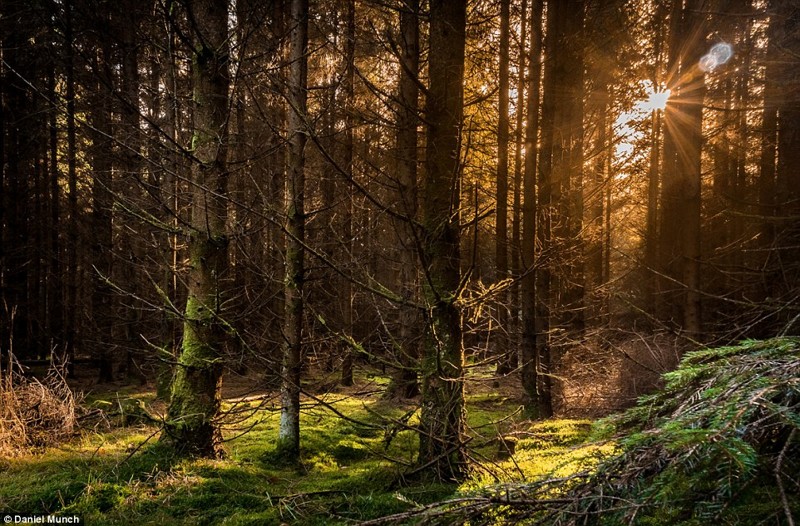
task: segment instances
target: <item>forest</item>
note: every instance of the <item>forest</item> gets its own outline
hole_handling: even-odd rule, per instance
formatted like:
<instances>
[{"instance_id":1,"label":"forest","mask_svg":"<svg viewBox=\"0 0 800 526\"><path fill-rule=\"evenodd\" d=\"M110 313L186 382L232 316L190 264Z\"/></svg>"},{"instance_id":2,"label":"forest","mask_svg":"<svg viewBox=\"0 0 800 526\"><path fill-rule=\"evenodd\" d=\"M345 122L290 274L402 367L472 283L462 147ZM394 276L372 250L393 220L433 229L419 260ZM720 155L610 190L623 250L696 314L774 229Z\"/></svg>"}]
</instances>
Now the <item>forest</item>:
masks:
<instances>
[{"instance_id":1,"label":"forest","mask_svg":"<svg viewBox=\"0 0 800 526\"><path fill-rule=\"evenodd\" d=\"M0 0L0 510L11 522L47 516L95 524L770 524L794 526L800 511L800 3L786 0Z\"/></svg>"}]
</instances>

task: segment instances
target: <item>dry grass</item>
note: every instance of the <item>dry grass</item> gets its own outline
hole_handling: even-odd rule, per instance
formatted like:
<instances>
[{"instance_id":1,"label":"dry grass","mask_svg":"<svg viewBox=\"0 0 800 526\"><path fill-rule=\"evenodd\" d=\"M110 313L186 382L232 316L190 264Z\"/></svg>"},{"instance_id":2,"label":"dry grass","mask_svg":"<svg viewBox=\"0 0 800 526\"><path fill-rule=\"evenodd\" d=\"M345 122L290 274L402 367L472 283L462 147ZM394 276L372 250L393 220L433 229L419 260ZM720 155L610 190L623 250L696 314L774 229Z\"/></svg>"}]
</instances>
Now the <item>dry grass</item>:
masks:
<instances>
[{"instance_id":1,"label":"dry grass","mask_svg":"<svg viewBox=\"0 0 800 526\"><path fill-rule=\"evenodd\" d=\"M53 366L42 380L26 377L15 370L13 360L11 366L0 374L0 457L10 457L19 455L33 448L39 448L57 443L74 435L77 429L77 398L67 384L61 367Z\"/></svg>"}]
</instances>

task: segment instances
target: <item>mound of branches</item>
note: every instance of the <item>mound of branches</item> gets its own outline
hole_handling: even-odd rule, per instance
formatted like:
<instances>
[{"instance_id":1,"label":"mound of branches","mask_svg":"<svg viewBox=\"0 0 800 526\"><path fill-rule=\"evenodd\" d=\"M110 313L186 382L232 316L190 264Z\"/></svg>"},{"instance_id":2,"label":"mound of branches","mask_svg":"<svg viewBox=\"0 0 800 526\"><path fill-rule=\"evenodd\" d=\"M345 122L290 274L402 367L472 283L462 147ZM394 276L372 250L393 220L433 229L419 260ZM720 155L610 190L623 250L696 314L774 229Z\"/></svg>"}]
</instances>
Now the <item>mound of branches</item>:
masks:
<instances>
[{"instance_id":1,"label":"mound of branches","mask_svg":"<svg viewBox=\"0 0 800 526\"><path fill-rule=\"evenodd\" d=\"M76 400L64 377L60 368L53 366L42 380L26 377L10 367L0 375L0 456L12 456L30 448L41 447L53 444L73 435L77 427Z\"/></svg>"},{"instance_id":2,"label":"mound of branches","mask_svg":"<svg viewBox=\"0 0 800 526\"><path fill-rule=\"evenodd\" d=\"M448 524L463 522L474 524L511 523L561 525L596 524L700 525L709 524L795 524L800 512L800 338L783 338L760 342L745 342L740 345L688 353L676 370L665 375L665 389L641 399L637 406L610 421L620 430L617 453L603 460L595 470L569 477L488 489L479 494L466 496L373 522L411 521L422 524Z\"/></svg>"}]
</instances>

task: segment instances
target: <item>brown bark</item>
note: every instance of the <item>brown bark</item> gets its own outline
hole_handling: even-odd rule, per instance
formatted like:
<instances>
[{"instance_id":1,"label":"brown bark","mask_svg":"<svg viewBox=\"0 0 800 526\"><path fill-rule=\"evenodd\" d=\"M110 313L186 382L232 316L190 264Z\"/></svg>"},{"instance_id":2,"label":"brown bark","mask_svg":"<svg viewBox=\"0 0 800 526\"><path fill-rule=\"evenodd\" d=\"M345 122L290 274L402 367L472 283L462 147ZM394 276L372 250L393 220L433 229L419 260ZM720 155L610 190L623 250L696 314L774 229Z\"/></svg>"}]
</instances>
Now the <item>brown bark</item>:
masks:
<instances>
[{"instance_id":1,"label":"brown bark","mask_svg":"<svg viewBox=\"0 0 800 526\"><path fill-rule=\"evenodd\" d=\"M197 31L194 45L192 68L194 84L195 128L192 144L195 161L192 168L193 197L189 241L190 265L182 347L175 372L163 438L180 452L211 457L221 455L221 433L214 420L219 410L222 375L222 352L226 337L225 310L225 284L228 268L228 239L226 233L227 209L227 156L229 99L227 4L209 0L195 0L186 4L189 17Z\"/></svg>"},{"instance_id":2,"label":"brown bark","mask_svg":"<svg viewBox=\"0 0 800 526\"><path fill-rule=\"evenodd\" d=\"M542 0L533 0L530 25L531 45L528 62L527 122L525 132L525 160L523 180L521 261L521 272L522 358L521 381L533 410L539 404L540 390L539 344L541 325L541 295L537 289L538 281L542 279L545 269L534 269L537 233L540 226L537 220L537 196L539 206L544 205L544 194L537 195L536 187L537 161L537 141L539 134L539 122L542 40L543 29L542 25L543 5Z\"/></svg>"},{"instance_id":3,"label":"brown bark","mask_svg":"<svg viewBox=\"0 0 800 526\"><path fill-rule=\"evenodd\" d=\"M460 194L459 140L463 114L463 93L466 21L466 0L432 0L430 4L430 31L429 86L426 110L428 128L426 152L426 177L423 192L425 283L424 290L427 307L426 333L422 361L422 405L419 430L420 440L418 462L421 468L442 480L457 480L464 477L467 471L464 438L464 405L463 378L464 356L458 293L460 284L460 226L459 222Z\"/></svg>"},{"instance_id":4,"label":"brown bark","mask_svg":"<svg viewBox=\"0 0 800 526\"><path fill-rule=\"evenodd\" d=\"M496 250L495 257L496 277L498 281L507 279L509 267L508 254L508 210L509 144L509 56L510 34L510 0L501 0L500 26L499 90L498 145L498 162L496 176ZM506 374L513 370L516 360L516 354L509 352L509 340L507 331L508 321L508 291L503 291L499 297L496 317L498 326L495 337L495 352L498 358L497 374Z\"/></svg>"},{"instance_id":5,"label":"brown bark","mask_svg":"<svg viewBox=\"0 0 800 526\"><path fill-rule=\"evenodd\" d=\"M398 214L406 220L395 220L396 228L401 239L399 259L398 283L403 299L411 303L417 301L419 296L419 284L417 268L417 237L414 231L418 213L417 194L418 132L418 101L419 93L418 80L420 56L419 41L419 0L409 0L400 11L400 41L399 48L400 68L399 72L396 147L397 162L396 173L398 192ZM417 379L419 351L418 311L410 305L401 305L398 344L396 355L397 366L386 396L410 398L419 394L419 385Z\"/></svg>"},{"instance_id":6,"label":"brown bark","mask_svg":"<svg viewBox=\"0 0 800 526\"><path fill-rule=\"evenodd\" d=\"M287 227L285 301L284 348L281 375L282 379L281 394L281 413L277 449L288 462L300 461L300 389L305 269L304 261L305 223L305 189L306 99L308 27L308 0L291 0L290 73L288 88L288 127L289 133L287 163Z\"/></svg>"},{"instance_id":7,"label":"brown bark","mask_svg":"<svg viewBox=\"0 0 800 526\"><path fill-rule=\"evenodd\" d=\"M659 259L662 265L662 272L666 277L661 287L665 297L666 321L678 324L691 338L701 338L700 269L700 248L701 160L703 101L705 90L704 75L697 65L705 48L703 29L705 24L702 0L690 0L681 8L678 1L672 11L670 54L670 70L677 72L669 84L673 94L665 110L664 166L661 194L661 227L659 235Z\"/></svg>"}]
</instances>

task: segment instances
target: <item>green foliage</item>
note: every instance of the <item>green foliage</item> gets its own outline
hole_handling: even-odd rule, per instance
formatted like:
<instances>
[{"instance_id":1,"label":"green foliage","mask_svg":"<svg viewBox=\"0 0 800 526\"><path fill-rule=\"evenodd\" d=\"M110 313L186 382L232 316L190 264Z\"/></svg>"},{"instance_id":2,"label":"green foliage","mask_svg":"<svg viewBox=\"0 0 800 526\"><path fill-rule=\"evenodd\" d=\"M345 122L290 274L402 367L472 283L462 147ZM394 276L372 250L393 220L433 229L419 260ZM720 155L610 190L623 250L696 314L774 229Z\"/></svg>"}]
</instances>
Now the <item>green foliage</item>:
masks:
<instances>
[{"instance_id":1,"label":"green foliage","mask_svg":"<svg viewBox=\"0 0 800 526\"><path fill-rule=\"evenodd\" d=\"M419 440L415 429L420 414L413 406L398 407L396 402L378 400L379 392L367 397L327 395L325 400L350 419L342 419L324 405L307 403L302 413L301 464L286 464L275 447L279 414L271 411L256 411L258 403L244 402L235 408L254 411L250 418L234 425L221 422L227 430L226 458L218 461L174 457L171 449L157 441L158 431L152 420L129 422L114 420L119 427L105 434L91 433L61 449L7 461L0 466L0 510L24 513L45 512L78 514L91 524L303 524L316 525L347 524L410 511L418 505L428 505L452 496L460 489L456 485L405 480L402 475L415 459ZM515 400L495 393L469 395L467 404L470 433L475 435L471 453L489 469L476 470L462 492L501 480L512 481L535 477L559 465L568 473L582 454L577 447L590 428L589 422L564 420L531 424L523 419ZM91 404L108 412L148 414L153 396L129 396L121 398L93 396ZM516 441L516 458L496 460L498 436L506 436ZM387 418L396 422L387 426Z\"/></svg>"},{"instance_id":2,"label":"green foliage","mask_svg":"<svg viewBox=\"0 0 800 526\"><path fill-rule=\"evenodd\" d=\"M445 511L441 516L473 524L494 524L500 522L522 521L527 524L682 525L688 526L712 524L729 525L786 524L800 512L800 338L783 338L761 342L749 341L733 346L688 353L676 371L666 374L664 390L642 398L635 408L598 424L595 435L608 436L612 426L622 433L616 453L576 475L566 476L555 470L533 483L508 485L479 492L468 504L442 503L441 507L426 510L422 515Z\"/></svg>"},{"instance_id":3,"label":"green foliage","mask_svg":"<svg viewBox=\"0 0 800 526\"><path fill-rule=\"evenodd\" d=\"M784 338L762 342L746 341L736 346L701 350L687 354L677 370L664 376L666 384L662 391L642 399L637 407L615 419L616 425L630 434L621 441L624 453L601 467L595 484L619 498L626 498L638 504L638 520L653 524L690 524L716 522L727 524L761 523L766 518L779 522L788 514L800 511L796 481L800 473L799 446L794 430L798 429L798 405L800 401L800 339ZM613 523L626 517L630 510L606 514L604 522ZM745 512L742 501L761 502L758 513ZM781 490L790 496L785 507L779 496ZM782 473L777 474L779 461Z\"/></svg>"}]
</instances>

